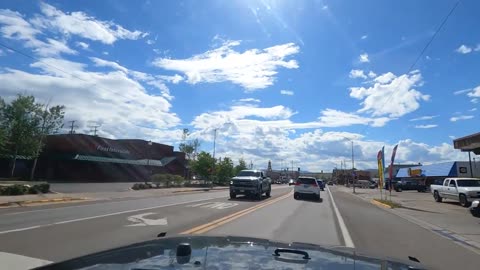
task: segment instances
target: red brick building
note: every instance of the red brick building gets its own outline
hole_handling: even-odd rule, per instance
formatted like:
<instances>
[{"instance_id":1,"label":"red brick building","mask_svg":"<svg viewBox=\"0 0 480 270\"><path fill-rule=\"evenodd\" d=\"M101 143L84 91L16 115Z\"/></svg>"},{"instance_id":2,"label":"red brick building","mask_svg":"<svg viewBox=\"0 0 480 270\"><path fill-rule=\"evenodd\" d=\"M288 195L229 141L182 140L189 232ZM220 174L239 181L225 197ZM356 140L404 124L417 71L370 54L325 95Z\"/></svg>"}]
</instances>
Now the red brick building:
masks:
<instances>
[{"instance_id":1,"label":"red brick building","mask_svg":"<svg viewBox=\"0 0 480 270\"><path fill-rule=\"evenodd\" d=\"M185 154L181 152L176 152L172 146L135 139L127 139L113 140L100 137L80 134L47 135L44 149L39 158L35 177L40 179L66 181L91 181L95 182L114 181L145 181L151 174L166 173L186 176L186 165Z\"/></svg>"}]
</instances>

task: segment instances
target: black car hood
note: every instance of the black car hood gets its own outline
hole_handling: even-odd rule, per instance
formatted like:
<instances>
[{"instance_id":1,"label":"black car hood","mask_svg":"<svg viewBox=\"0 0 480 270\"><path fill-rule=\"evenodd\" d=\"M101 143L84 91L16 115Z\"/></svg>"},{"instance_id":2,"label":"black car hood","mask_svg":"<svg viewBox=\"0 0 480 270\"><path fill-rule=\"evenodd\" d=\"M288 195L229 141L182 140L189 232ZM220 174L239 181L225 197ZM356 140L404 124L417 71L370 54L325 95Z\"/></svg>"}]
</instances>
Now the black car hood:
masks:
<instances>
[{"instance_id":1,"label":"black car hood","mask_svg":"<svg viewBox=\"0 0 480 270\"><path fill-rule=\"evenodd\" d=\"M420 265L414 262L403 262L364 256L359 254L353 249L342 247L327 248L315 245L300 243L284 243L255 238L239 237L184 236L182 237L171 237L154 240L131 245L44 266L35 269L51 270L58 269L102 269L106 270L115 269L220 269L381 269L421 269ZM177 256L177 247L183 243L191 244L191 256ZM308 253L309 259L305 259L304 255L298 254L281 252L279 256L273 255L277 249L290 249Z\"/></svg>"}]
</instances>

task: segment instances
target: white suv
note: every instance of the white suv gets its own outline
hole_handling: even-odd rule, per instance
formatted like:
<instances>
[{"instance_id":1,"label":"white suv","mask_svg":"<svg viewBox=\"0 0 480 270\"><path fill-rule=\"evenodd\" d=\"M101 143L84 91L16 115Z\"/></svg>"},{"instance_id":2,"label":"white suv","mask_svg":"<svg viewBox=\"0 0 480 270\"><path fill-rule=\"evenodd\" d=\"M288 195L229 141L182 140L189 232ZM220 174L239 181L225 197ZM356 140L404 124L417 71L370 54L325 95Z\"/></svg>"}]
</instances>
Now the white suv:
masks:
<instances>
[{"instance_id":1,"label":"white suv","mask_svg":"<svg viewBox=\"0 0 480 270\"><path fill-rule=\"evenodd\" d=\"M311 177L299 177L296 182L295 184L294 191L294 197L295 199L299 199L304 196L313 196L316 200L320 200L320 188L315 178Z\"/></svg>"}]
</instances>

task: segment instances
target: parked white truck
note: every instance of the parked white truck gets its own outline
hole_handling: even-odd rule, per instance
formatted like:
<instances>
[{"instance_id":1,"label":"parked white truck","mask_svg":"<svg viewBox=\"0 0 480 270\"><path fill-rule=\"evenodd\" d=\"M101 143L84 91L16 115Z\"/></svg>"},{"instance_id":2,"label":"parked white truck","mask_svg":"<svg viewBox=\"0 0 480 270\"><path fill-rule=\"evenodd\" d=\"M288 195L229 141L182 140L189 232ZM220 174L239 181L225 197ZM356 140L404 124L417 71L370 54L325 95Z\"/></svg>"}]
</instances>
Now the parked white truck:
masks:
<instances>
[{"instance_id":1,"label":"parked white truck","mask_svg":"<svg viewBox=\"0 0 480 270\"><path fill-rule=\"evenodd\" d=\"M480 179L472 178L446 178L443 183L443 185L431 185L430 188L436 202L442 202L443 199L448 199L452 200L457 201L464 207L468 207L474 201L480 199Z\"/></svg>"}]
</instances>

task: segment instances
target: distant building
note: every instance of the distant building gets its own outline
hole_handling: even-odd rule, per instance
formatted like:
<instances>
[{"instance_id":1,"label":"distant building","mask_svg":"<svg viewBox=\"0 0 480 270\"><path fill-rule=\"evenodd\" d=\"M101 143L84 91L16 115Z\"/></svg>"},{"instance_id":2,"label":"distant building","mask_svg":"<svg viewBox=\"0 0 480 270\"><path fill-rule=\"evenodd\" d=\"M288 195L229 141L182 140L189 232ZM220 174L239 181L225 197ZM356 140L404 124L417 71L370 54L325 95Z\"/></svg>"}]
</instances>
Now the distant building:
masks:
<instances>
[{"instance_id":1,"label":"distant building","mask_svg":"<svg viewBox=\"0 0 480 270\"><path fill-rule=\"evenodd\" d=\"M44 149L39 157L35 177L41 179L63 181L91 181L95 182L116 181L146 181L152 174L161 173L167 173L185 176L187 172L185 154L181 152L176 152L172 146L136 139L123 139L115 140L82 134L47 135ZM25 176L29 174L31 166L23 166L17 172L17 176Z\"/></svg>"}]
</instances>

